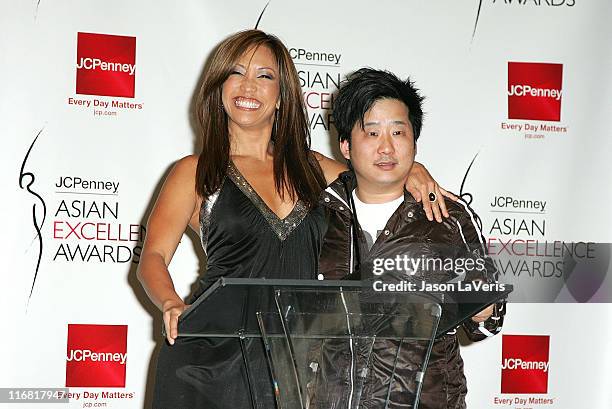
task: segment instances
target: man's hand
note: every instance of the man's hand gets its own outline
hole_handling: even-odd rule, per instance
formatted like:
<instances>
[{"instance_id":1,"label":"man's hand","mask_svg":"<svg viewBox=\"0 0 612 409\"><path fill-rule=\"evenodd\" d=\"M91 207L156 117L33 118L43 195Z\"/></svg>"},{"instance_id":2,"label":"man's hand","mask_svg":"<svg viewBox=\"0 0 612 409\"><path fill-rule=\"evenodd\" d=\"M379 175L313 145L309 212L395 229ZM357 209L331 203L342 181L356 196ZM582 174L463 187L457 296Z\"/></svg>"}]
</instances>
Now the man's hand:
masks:
<instances>
[{"instance_id":1,"label":"man's hand","mask_svg":"<svg viewBox=\"0 0 612 409\"><path fill-rule=\"evenodd\" d=\"M490 318L494 311L494 305L490 305L490 306L483 310L478 313L471 318L473 321L478 323L483 322Z\"/></svg>"},{"instance_id":2,"label":"man's hand","mask_svg":"<svg viewBox=\"0 0 612 409\"><path fill-rule=\"evenodd\" d=\"M458 200L456 196L440 187L423 165L417 162L414 162L405 184L406 189L410 192L417 202L421 202L428 218L432 222L435 216L435 220L442 223L442 216L449 217L444 197L449 198L454 201ZM431 202L429 197L430 193L435 193L435 201Z\"/></svg>"},{"instance_id":3,"label":"man's hand","mask_svg":"<svg viewBox=\"0 0 612 409\"><path fill-rule=\"evenodd\" d=\"M162 308L164 325L167 339L170 345L174 345L175 340L178 336L178 318L188 306L181 300L171 300L164 302Z\"/></svg>"}]
</instances>

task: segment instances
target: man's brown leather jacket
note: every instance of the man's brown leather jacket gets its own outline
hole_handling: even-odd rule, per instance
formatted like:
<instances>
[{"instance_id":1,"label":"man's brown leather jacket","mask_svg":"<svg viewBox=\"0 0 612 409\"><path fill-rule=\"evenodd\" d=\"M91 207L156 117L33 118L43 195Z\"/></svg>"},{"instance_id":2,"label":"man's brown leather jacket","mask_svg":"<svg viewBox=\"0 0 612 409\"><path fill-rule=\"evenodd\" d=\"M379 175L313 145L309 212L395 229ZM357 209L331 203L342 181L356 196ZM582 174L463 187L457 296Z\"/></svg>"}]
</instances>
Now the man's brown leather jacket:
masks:
<instances>
[{"instance_id":1,"label":"man's brown leather jacket","mask_svg":"<svg viewBox=\"0 0 612 409\"><path fill-rule=\"evenodd\" d=\"M361 280L371 278L375 259L393 259L398 255L407 255L414 258L430 257L449 258L482 258L485 269L474 272L467 272L460 279L467 281L481 280L488 282L496 282L498 275L492 260L486 256L485 243L480 231L478 218L464 201L446 201L450 216L441 223L429 222L421 205L406 191L404 195L404 201L390 218L370 250L367 249L365 238L358 224L354 222L348 195L357 186L353 172L345 172L323 192L320 203L326 210L328 225L320 259L319 279L344 279L358 267ZM467 385L455 329L438 339L434 344L423 382L419 408L466 408ZM416 350L425 346L416 344L402 350L398 357L398 369L390 390L390 408L402 408L409 407L414 395L414 368L422 364L423 351ZM377 358L372 364L380 366L371 371L370 390L364 395L362 408L383 408L389 388L385 387L384 368L388 368L395 356L385 353L384 348L377 348ZM497 334L502 328L505 311L505 301L494 305L493 315L480 325L470 319L460 325L471 341L479 341ZM444 282L455 276L456 272L435 272L419 270L408 272L415 277L419 277L429 282ZM406 271L397 272L395 279L400 279ZM356 224L357 235L352 234ZM356 247L354 240L355 235L358 242Z\"/></svg>"}]
</instances>

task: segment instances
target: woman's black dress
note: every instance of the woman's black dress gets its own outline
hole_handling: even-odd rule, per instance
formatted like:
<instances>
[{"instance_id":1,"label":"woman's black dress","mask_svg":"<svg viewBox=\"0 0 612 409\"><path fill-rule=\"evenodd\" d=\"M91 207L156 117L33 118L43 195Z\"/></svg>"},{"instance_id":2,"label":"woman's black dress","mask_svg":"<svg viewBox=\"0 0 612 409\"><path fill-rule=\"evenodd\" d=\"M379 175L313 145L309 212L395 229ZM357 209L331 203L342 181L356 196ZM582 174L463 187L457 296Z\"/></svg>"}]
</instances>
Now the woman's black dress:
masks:
<instances>
[{"instance_id":1,"label":"woman's black dress","mask_svg":"<svg viewBox=\"0 0 612 409\"><path fill-rule=\"evenodd\" d=\"M200 284L200 290L196 296L221 277L315 279L321 246L326 227L323 210L319 207L308 209L300 200L286 219L279 219L268 207L230 161L227 175L219 191L207 199L202 205L200 213L201 240L208 257L207 270ZM178 338L173 346L163 344L158 358L153 407L157 409L183 409L200 408L211 409L232 408L247 409L251 407L251 398L247 387L246 374L239 341L235 338ZM273 409L275 405L272 385L265 361L262 339L251 338L246 340L250 361L250 371L256 385L254 392L257 408Z\"/></svg>"}]
</instances>

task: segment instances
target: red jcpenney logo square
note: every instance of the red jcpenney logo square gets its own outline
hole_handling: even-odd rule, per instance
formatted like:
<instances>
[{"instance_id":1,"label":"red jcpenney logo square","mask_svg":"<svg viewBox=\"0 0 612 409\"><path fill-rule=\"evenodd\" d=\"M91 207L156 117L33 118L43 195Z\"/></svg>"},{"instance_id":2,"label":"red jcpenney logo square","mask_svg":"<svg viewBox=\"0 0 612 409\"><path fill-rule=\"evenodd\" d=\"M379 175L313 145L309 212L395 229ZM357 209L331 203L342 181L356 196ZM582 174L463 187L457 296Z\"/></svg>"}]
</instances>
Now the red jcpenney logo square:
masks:
<instances>
[{"instance_id":1,"label":"red jcpenney logo square","mask_svg":"<svg viewBox=\"0 0 612 409\"><path fill-rule=\"evenodd\" d=\"M66 367L66 387L125 387L127 348L127 325L104 325L68 324Z\"/></svg>"},{"instance_id":2,"label":"red jcpenney logo square","mask_svg":"<svg viewBox=\"0 0 612 409\"><path fill-rule=\"evenodd\" d=\"M124 97L134 98L135 82L135 61L136 37L88 33L79 32L77 41L76 94Z\"/></svg>"},{"instance_id":3,"label":"red jcpenney logo square","mask_svg":"<svg viewBox=\"0 0 612 409\"><path fill-rule=\"evenodd\" d=\"M549 359L549 336L523 335L502 335L502 360L501 393L547 393L548 385Z\"/></svg>"},{"instance_id":4,"label":"red jcpenney logo square","mask_svg":"<svg viewBox=\"0 0 612 409\"><path fill-rule=\"evenodd\" d=\"M560 121L562 89L562 64L544 63L508 62L508 119L528 119L548 121Z\"/></svg>"}]
</instances>

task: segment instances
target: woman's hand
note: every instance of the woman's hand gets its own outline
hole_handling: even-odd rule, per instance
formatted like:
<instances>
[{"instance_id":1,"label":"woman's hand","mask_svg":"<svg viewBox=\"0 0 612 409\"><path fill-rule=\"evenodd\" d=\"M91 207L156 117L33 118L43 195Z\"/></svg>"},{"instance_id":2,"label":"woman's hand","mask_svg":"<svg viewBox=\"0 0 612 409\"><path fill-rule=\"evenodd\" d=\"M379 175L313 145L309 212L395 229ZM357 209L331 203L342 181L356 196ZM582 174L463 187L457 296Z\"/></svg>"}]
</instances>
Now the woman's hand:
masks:
<instances>
[{"instance_id":1,"label":"woman's hand","mask_svg":"<svg viewBox=\"0 0 612 409\"><path fill-rule=\"evenodd\" d=\"M442 216L449 217L444 198L445 197L449 198L454 201L458 200L456 196L440 187L423 165L415 161L407 178L405 188L410 192L417 202L421 202L428 218L432 222L435 216L435 220L442 223ZM430 193L434 193L435 197L434 201L430 201Z\"/></svg>"},{"instance_id":2,"label":"woman's hand","mask_svg":"<svg viewBox=\"0 0 612 409\"><path fill-rule=\"evenodd\" d=\"M163 303L162 308L164 325L165 329L166 337L170 345L174 345L174 341L178 336L178 318L189 305L187 305L181 300L170 300Z\"/></svg>"},{"instance_id":3,"label":"woman's hand","mask_svg":"<svg viewBox=\"0 0 612 409\"><path fill-rule=\"evenodd\" d=\"M472 317L472 321L480 323L485 321L489 318L490 318L494 311L494 305L491 305L477 314Z\"/></svg>"}]
</instances>

